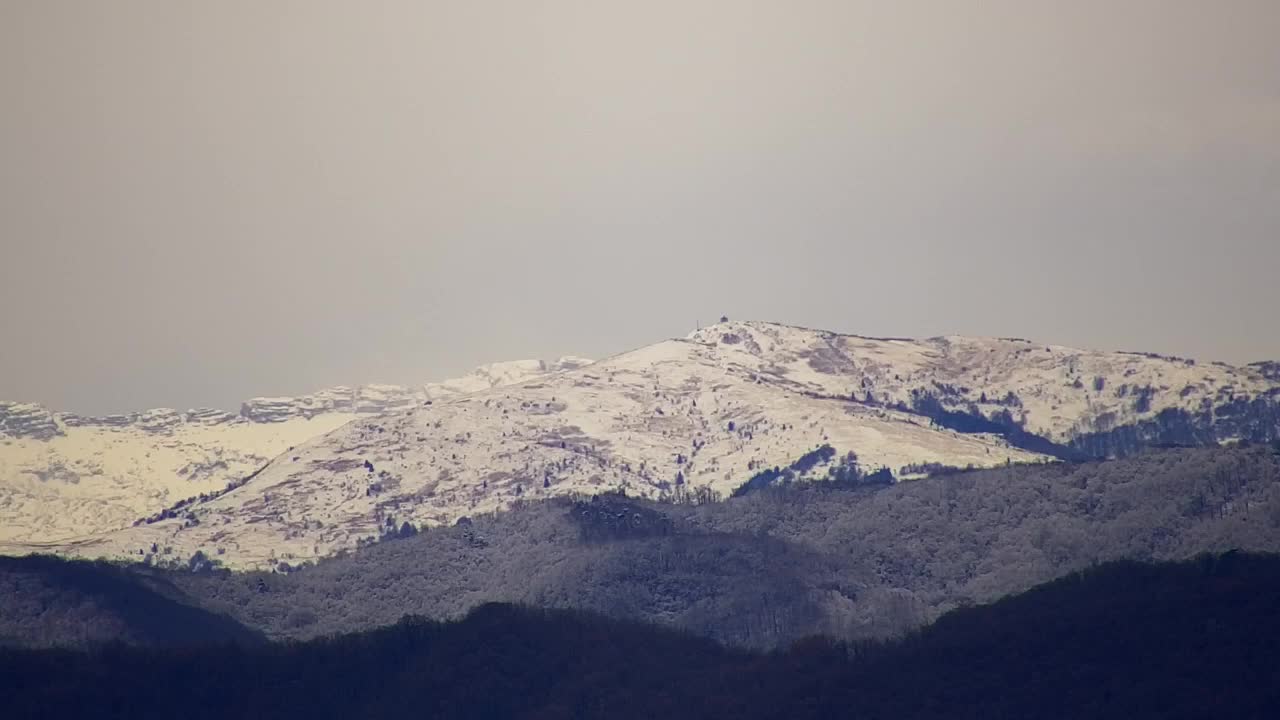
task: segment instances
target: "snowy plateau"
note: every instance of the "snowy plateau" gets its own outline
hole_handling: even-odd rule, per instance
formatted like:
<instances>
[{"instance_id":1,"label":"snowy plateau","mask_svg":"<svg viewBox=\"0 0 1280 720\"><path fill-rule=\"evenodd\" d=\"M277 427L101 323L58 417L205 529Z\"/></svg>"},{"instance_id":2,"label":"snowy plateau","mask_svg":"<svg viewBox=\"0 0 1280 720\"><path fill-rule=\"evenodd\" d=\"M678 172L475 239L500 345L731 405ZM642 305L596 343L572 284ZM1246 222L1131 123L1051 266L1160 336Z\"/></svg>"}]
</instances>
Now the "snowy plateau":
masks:
<instances>
[{"instance_id":1,"label":"snowy plateau","mask_svg":"<svg viewBox=\"0 0 1280 720\"><path fill-rule=\"evenodd\" d=\"M901 481L944 468L1049 462L1065 457L1112 456L1167 442L1201 444L1275 439L1280 422L1280 367L1271 362L1239 367L1140 353L1087 351L1014 339L943 337L921 340L868 338L762 322L734 321L591 363L580 358L495 364L458 380L411 389L382 386L331 390L301 398L249 400L239 413L151 411L127 417L89 419L48 413L36 405L0 405L0 553L53 552L71 556L182 562L198 553L230 568L263 568L297 564L359 547L408 522L418 527L447 524L545 497L618 491L645 497L727 496L765 468L786 467L821 446L835 451L798 471L801 480L822 480L840 465L854 462L863 473L886 468Z\"/></svg>"}]
</instances>

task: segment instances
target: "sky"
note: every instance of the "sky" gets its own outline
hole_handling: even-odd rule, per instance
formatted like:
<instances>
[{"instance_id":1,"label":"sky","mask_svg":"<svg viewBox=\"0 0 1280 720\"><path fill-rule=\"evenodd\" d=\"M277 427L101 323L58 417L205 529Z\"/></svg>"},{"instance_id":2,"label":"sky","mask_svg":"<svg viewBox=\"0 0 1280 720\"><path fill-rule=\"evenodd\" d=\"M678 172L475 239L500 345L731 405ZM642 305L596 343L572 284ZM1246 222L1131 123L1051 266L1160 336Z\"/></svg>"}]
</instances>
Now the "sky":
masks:
<instances>
[{"instance_id":1,"label":"sky","mask_svg":"<svg viewBox=\"0 0 1280 720\"><path fill-rule=\"evenodd\" d=\"M1241 363L1280 356L1280 2L898 2L725 0L390 2L117 0L3 0L0 13L0 397L95 415L154 407L237 407L242 398L369 382L417 383L457 375L482 362L576 354L601 357L690 332L724 314L876 336L993 335L1104 349L1145 350Z\"/></svg>"}]
</instances>

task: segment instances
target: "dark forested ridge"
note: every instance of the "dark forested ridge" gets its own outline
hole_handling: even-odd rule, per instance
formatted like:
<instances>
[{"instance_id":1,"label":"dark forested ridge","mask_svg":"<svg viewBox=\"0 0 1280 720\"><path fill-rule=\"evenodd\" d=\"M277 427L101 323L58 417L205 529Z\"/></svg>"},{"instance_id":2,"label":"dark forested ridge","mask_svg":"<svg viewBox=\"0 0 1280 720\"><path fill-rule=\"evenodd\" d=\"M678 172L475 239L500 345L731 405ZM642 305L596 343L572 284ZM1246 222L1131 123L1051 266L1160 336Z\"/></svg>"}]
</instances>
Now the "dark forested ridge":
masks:
<instances>
[{"instance_id":1,"label":"dark forested ridge","mask_svg":"<svg viewBox=\"0 0 1280 720\"><path fill-rule=\"evenodd\" d=\"M1089 569L993 604L954 611L923 631L887 645L847 645L813 638L768 655L738 651L674 631L577 612L485 605L455 624L409 619L377 631L295 644L171 650L115 647L88 653L60 650L0 650L0 690L7 716L21 718L217 718L420 717L443 718L741 718L1125 718L1272 718L1280 709L1280 557L1230 553L1171 564L1112 563Z\"/></svg>"},{"instance_id":2,"label":"dark forested ridge","mask_svg":"<svg viewBox=\"0 0 1280 720\"><path fill-rule=\"evenodd\" d=\"M115 642L157 646L203 645L231 642L249 644L266 642L264 637L229 618L198 607L172 584L170 574L135 567L129 568L98 562L71 561L45 556L0 559L0 645L48 646L59 645L92 646Z\"/></svg>"},{"instance_id":3,"label":"dark forested ridge","mask_svg":"<svg viewBox=\"0 0 1280 720\"><path fill-rule=\"evenodd\" d=\"M958 473L883 487L797 483L715 503L688 505L656 503L615 496L546 502L382 543L287 574L121 570L165 580L183 603L232 618L275 639L300 638L377 628L410 613L438 619L458 618L486 602L511 602L546 608L576 608L683 629L733 645L770 649L816 634L851 640L890 637L928 622L949 609L984 603L1095 564L1118 559L1175 560L1225 550L1280 551L1280 459L1269 446L1165 450L1117 461L1027 466ZM0 596L0 611L19 628L35 610L20 594ZM72 615L61 642L74 645L82 640ZM0 582L11 571L0 560Z\"/></svg>"}]
</instances>

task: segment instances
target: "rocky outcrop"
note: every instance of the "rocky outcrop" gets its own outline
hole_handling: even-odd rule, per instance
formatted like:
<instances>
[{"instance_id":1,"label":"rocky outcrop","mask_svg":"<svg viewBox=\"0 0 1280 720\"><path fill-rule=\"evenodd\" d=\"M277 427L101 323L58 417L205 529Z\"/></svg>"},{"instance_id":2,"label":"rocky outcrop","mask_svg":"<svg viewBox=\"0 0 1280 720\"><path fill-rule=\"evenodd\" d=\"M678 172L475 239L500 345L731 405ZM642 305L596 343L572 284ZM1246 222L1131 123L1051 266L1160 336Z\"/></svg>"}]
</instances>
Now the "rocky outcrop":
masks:
<instances>
[{"instance_id":1,"label":"rocky outcrop","mask_svg":"<svg viewBox=\"0 0 1280 720\"><path fill-rule=\"evenodd\" d=\"M240 414L252 422L266 423L281 422L302 414L297 398L287 397L258 397L249 399L242 404Z\"/></svg>"},{"instance_id":2,"label":"rocky outcrop","mask_svg":"<svg viewBox=\"0 0 1280 720\"><path fill-rule=\"evenodd\" d=\"M321 406L336 412L353 412L356 390L348 386L336 386L315 392L311 397Z\"/></svg>"},{"instance_id":3,"label":"rocky outcrop","mask_svg":"<svg viewBox=\"0 0 1280 720\"><path fill-rule=\"evenodd\" d=\"M368 414L379 414L385 412L410 408L420 403L420 397L416 397L414 393L408 389L400 386L375 384L362 386L356 395L354 408L356 412Z\"/></svg>"},{"instance_id":4,"label":"rocky outcrop","mask_svg":"<svg viewBox=\"0 0 1280 720\"><path fill-rule=\"evenodd\" d=\"M591 364L591 360L576 356L564 356L550 363L539 360L522 360L487 364L478 367L470 373L461 377L438 383L427 384L424 388L426 398L432 400L441 399L525 382L552 373L576 369Z\"/></svg>"},{"instance_id":5,"label":"rocky outcrop","mask_svg":"<svg viewBox=\"0 0 1280 720\"><path fill-rule=\"evenodd\" d=\"M1272 361L1264 361L1251 364L1251 367L1255 368L1263 377L1271 380L1280 381L1280 362Z\"/></svg>"},{"instance_id":6,"label":"rocky outcrop","mask_svg":"<svg viewBox=\"0 0 1280 720\"><path fill-rule=\"evenodd\" d=\"M63 430L51 412L42 406L34 403L22 403L0 402L0 433L17 438L26 438L47 439L63 434Z\"/></svg>"},{"instance_id":7,"label":"rocky outcrop","mask_svg":"<svg viewBox=\"0 0 1280 720\"><path fill-rule=\"evenodd\" d=\"M185 424L209 426L240 422L279 423L294 418L310 418L329 413L348 413L370 415L409 410L430 400L481 391L522 382L550 373L580 368L593 362L583 357L565 356L553 362L526 360L495 363L481 366L463 377L415 388L385 384L331 387L306 395L291 397L256 397L243 402L239 414L211 408L196 408L183 413L171 408L158 408L131 414L88 416L71 413L52 414L40 405L0 402L0 433L8 436L47 439L63 433L63 427L137 428L152 434L170 434Z\"/></svg>"},{"instance_id":8,"label":"rocky outcrop","mask_svg":"<svg viewBox=\"0 0 1280 720\"><path fill-rule=\"evenodd\" d=\"M330 388L313 394L295 397L254 398L247 401L241 406L241 415L252 422L267 423L280 422L297 417L310 418L324 413L337 412L375 414L411 408L419 404L426 396L401 386L389 385L365 385L357 388L341 387Z\"/></svg>"},{"instance_id":9,"label":"rocky outcrop","mask_svg":"<svg viewBox=\"0 0 1280 720\"><path fill-rule=\"evenodd\" d=\"M128 428L135 427L146 432L165 434L171 433L186 423L208 426L243 421L239 415L218 409L206 408L190 409L185 414L171 408L157 408L131 414L117 414L102 416L85 416L72 413L58 413L55 417L61 425L68 428L89 427Z\"/></svg>"},{"instance_id":10,"label":"rocky outcrop","mask_svg":"<svg viewBox=\"0 0 1280 720\"><path fill-rule=\"evenodd\" d=\"M72 413L56 413L57 421L65 427L80 427L94 424L94 418L88 417Z\"/></svg>"},{"instance_id":11,"label":"rocky outcrop","mask_svg":"<svg viewBox=\"0 0 1280 720\"><path fill-rule=\"evenodd\" d=\"M575 370L594 363L594 360L579 356L567 355L561 357L556 361L548 366L548 370L552 372Z\"/></svg>"},{"instance_id":12,"label":"rocky outcrop","mask_svg":"<svg viewBox=\"0 0 1280 720\"><path fill-rule=\"evenodd\" d=\"M71 413L58 413L56 417L64 427L127 427L134 424L138 414L117 414L102 416L87 416Z\"/></svg>"},{"instance_id":13,"label":"rocky outcrop","mask_svg":"<svg viewBox=\"0 0 1280 720\"><path fill-rule=\"evenodd\" d=\"M243 420L240 416L226 411L210 408L189 409L186 414L186 421L192 424L210 426L228 424Z\"/></svg>"},{"instance_id":14,"label":"rocky outcrop","mask_svg":"<svg viewBox=\"0 0 1280 720\"><path fill-rule=\"evenodd\" d=\"M183 423L184 419L176 410L169 408L157 408L138 413L133 423L143 431L160 434L168 434Z\"/></svg>"}]
</instances>

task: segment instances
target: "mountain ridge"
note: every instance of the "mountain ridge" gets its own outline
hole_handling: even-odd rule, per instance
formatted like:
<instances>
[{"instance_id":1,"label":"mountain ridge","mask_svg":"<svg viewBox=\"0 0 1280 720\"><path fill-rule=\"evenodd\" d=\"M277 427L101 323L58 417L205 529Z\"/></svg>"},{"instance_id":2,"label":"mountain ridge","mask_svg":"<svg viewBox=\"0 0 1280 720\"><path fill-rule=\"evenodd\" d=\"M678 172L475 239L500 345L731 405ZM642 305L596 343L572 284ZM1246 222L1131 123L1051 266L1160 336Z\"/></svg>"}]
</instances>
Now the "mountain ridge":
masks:
<instances>
[{"instance_id":1,"label":"mountain ridge","mask_svg":"<svg viewBox=\"0 0 1280 720\"><path fill-rule=\"evenodd\" d=\"M585 358L566 356L556 361L527 360L485 364L464 376L415 388L390 385L337 386L301 396L252 398L243 402L238 413L204 407L181 412L170 408L155 408L132 413L94 417L52 411L33 403L0 402L0 542L55 542L117 529L188 498L220 492L262 468L269 460L310 438L327 433L358 417L377 415L589 363Z\"/></svg>"},{"instance_id":2,"label":"mountain ridge","mask_svg":"<svg viewBox=\"0 0 1280 720\"><path fill-rule=\"evenodd\" d=\"M302 395L257 396L243 400L237 412L209 407L197 407L181 411L171 407L157 407L120 414L91 415L51 410L41 403L0 400L0 437L46 439L65 433L65 428L90 426L121 427L136 426L149 432L163 432L183 423L210 425L238 422L270 423L283 421L291 417L310 417L328 412L349 412L361 414L375 414L411 406L415 402L429 401L526 380L542 374L585 366L593 360L567 354L554 361L518 360L482 364L463 376L417 386L371 383L353 386L332 386Z\"/></svg>"},{"instance_id":3,"label":"mountain ridge","mask_svg":"<svg viewBox=\"0 0 1280 720\"><path fill-rule=\"evenodd\" d=\"M832 448L799 479L883 470L906 477L952 467L1045 462L1064 457L1120 456L1154 445L1272 441L1280 428L1280 384L1258 367L1238 368L1154 355L1081 350L1014 339L943 337L919 340L869 338L754 321L726 321L585 365L346 423L279 456L241 487L191 504L176 516L87 540L42 547L77 555L138 556L165 547L181 556L218 549L233 567L258 567L317 558L379 539L390 527L452 524L465 516L501 510L530 499L621 490L651 499L698 493L724 496L763 471L788 466L817 449Z\"/></svg>"},{"instance_id":4,"label":"mountain ridge","mask_svg":"<svg viewBox=\"0 0 1280 720\"><path fill-rule=\"evenodd\" d=\"M176 469L212 475L218 482L178 483L182 496L169 489L130 517L119 514L79 535L9 531L0 541L3 552L52 551L74 555L145 556L153 546L185 555L222 550L223 563L249 568L320 557L378 539L389 527L439 525L537 498L623 490L643 497L724 496L744 485L796 476L776 470L828 447L798 480L880 471L910 477L945 469L1129 454L1144 447L1275 440L1280 429L1280 383L1265 363L1242 368L1146 353L1090 351L1013 339L948 336L923 339L873 338L757 321L726 321L596 361L497 363L402 403L381 386L372 386L384 401L363 406L380 412L329 414L328 408L357 409L317 392L299 406L320 413L240 426L285 429L312 423L278 444L275 458L215 458ZM77 469L51 463L32 486L44 494L15 509L11 499L0 508L19 518L57 491L72 497L79 488ZM264 401L265 417L280 414Z\"/></svg>"}]
</instances>

